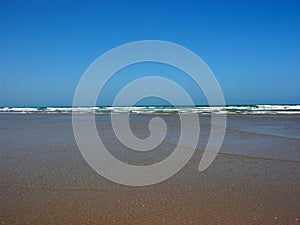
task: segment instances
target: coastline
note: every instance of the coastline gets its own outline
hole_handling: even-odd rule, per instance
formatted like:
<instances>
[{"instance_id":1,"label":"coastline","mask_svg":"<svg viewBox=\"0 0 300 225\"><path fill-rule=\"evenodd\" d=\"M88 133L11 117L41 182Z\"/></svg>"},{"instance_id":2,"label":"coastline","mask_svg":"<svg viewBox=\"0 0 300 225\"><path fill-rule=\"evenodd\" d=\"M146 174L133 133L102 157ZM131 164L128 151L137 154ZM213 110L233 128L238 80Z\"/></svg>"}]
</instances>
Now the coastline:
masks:
<instances>
[{"instance_id":1,"label":"coastline","mask_svg":"<svg viewBox=\"0 0 300 225\"><path fill-rule=\"evenodd\" d=\"M103 178L90 168L81 155L74 140L71 123L71 115L59 114L0 114L0 126L2 134L0 161L1 181L1 221L5 224L41 224L46 223L67 224L231 224L298 224L300 218L299 211L300 191L299 193L300 178L299 148L300 144L298 125L299 116L295 115L276 116L268 115L259 116L251 115L232 115L228 117L228 131L224 141L224 145L216 159L206 171L199 172L198 167L202 154L201 148L206 144L209 116L199 117L203 136L192 158L180 172L162 183L144 187L131 187L115 184ZM100 137L106 140L116 158L134 163L143 158L145 163L151 163L167 156L174 147L177 132L169 134L168 139L155 152L151 152L145 160L143 155L124 155L124 148L110 138L108 115L96 115L96 121L99 126ZM132 119L132 129L142 136L147 136L147 132L142 132L152 115L135 115ZM177 128L176 115L162 115L167 123ZM289 128L290 132L278 128L281 127ZM267 134L273 131L273 135Z\"/></svg>"}]
</instances>

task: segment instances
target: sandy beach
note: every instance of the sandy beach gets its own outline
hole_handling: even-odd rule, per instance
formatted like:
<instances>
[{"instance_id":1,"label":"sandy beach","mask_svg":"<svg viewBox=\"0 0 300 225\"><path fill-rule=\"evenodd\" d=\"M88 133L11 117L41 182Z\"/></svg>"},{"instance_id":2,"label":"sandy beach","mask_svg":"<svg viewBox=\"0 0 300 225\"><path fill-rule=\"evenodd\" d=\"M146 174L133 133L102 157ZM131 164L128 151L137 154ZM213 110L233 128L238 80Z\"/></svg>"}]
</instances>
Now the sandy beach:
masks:
<instances>
[{"instance_id":1,"label":"sandy beach","mask_svg":"<svg viewBox=\"0 0 300 225\"><path fill-rule=\"evenodd\" d=\"M81 155L76 145L73 134L70 115L8 114L0 114L1 142L0 164L1 178L0 194L1 204L1 223L6 224L300 224L300 194L299 190L300 180L299 145L300 147L299 131L296 124L300 119L298 115L290 116L232 116L228 118L228 128L222 149L211 166L202 173L197 170L203 151L201 150L206 140L208 116L200 117L202 128L199 145L190 161L179 173L164 182L144 187L132 187L116 184L103 178L90 168ZM165 158L173 148L176 135L168 132L167 140L153 153L133 157L129 154L124 154L122 146L109 135L101 135L101 128L109 132L109 115L98 115L96 120L99 133L116 158L133 163L142 160L147 164ZM151 116L145 115L137 115L132 118L132 127L140 136L148 135L141 132ZM163 119L176 128L176 115L168 115ZM278 126L284 125L286 129L278 130ZM274 129L274 134L269 133Z\"/></svg>"}]
</instances>

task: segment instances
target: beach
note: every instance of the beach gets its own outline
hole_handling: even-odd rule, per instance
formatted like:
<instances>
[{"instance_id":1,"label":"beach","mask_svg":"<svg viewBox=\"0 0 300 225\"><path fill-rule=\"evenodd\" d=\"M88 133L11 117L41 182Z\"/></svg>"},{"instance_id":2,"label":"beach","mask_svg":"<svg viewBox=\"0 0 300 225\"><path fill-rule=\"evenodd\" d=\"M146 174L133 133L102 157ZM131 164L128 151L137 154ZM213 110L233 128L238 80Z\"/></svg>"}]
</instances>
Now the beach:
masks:
<instances>
[{"instance_id":1,"label":"beach","mask_svg":"<svg viewBox=\"0 0 300 225\"><path fill-rule=\"evenodd\" d=\"M53 113L18 113L4 112L0 114L1 149L0 154L0 221L4 224L300 224L300 143L299 114L257 115L228 115L226 133L222 147L215 160L205 171L199 172L198 167L209 136L210 126L210 115L199 115L201 131L197 148L191 159L182 170L170 178L160 183L142 187L134 187L117 184L105 179L94 171L83 158L76 144L72 128L72 114L54 111ZM130 119L131 127L135 135L145 139L149 134L147 127L150 119L157 115L166 121L168 128L167 136L161 145L153 151L136 154L125 148L115 137L110 123L110 113L103 113L95 116L99 136L107 147L116 158L127 163L137 165L146 165L158 162L171 154L178 140L180 124L176 113L160 115L158 111L156 114L131 114ZM83 118L89 115L77 115Z\"/></svg>"},{"instance_id":2,"label":"beach","mask_svg":"<svg viewBox=\"0 0 300 225\"><path fill-rule=\"evenodd\" d=\"M38 1L2 0L0 6L0 224L15 225L114 225L296 225L300 222L300 0L283 1L167 1L139 1L135 0L113 1Z\"/></svg>"}]
</instances>

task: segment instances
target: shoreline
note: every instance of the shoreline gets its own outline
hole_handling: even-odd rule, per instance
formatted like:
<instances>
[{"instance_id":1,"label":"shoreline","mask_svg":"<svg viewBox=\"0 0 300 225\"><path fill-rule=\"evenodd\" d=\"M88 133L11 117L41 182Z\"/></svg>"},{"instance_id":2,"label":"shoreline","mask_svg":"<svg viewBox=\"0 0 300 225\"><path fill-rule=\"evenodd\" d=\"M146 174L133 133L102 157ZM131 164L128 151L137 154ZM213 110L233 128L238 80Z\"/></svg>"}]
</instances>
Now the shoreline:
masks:
<instances>
[{"instance_id":1,"label":"shoreline","mask_svg":"<svg viewBox=\"0 0 300 225\"><path fill-rule=\"evenodd\" d=\"M199 116L201 130L198 145L190 161L176 174L163 182L143 187L133 187L117 184L103 178L92 169L83 158L76 144L72 128L72 116L61 114L45 114L41 115L27 114L26 119L20 114L0 114L0 130L2 134L0 157L0 201L0 221L5 224L158 224L299 224L300 213L300 167L299 148L300 144L298 124L299 116L250 116L240 115L228 116L228 127L222 147L214 162L203 172L199 172L198 168L210 131L210 116ZM96 120L99 136L115 158L132 165L146 165L157 162L168 156L176 144L180 125L177 115L162 115L169 129L166 138L157 149L142 153L137 153L121 145L113 135L109 116L96 116ZM145 138L149 133L148 124L153 115L132 115L131 128L138 137Z\"/></svg>"}]
</instances>

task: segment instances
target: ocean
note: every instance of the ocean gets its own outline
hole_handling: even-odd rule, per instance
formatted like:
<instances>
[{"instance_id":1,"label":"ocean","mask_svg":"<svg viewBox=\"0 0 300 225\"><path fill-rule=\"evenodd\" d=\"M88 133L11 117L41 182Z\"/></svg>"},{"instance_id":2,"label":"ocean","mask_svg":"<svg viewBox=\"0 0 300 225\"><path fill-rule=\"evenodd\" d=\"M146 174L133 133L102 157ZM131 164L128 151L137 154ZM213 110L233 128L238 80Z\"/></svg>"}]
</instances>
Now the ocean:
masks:
<instances>
[{"instance_id":1,"label":"ocean","mask_svg":"<svg viewBox=\"0 0 300 225\"><path fill-rule=\"evenodd\" d=\"M154 114L187 113L208 114L212 113L217 114L300 114L300 105L229 105L220 107L216 106L175 106L131 106L115 107L109 106L81 107L67 107L63 106L55 107L0 107L0 113L12 112L19 113L72 113L70 112L87 113L103 114L112 113L118 113L127 112L139 114Z\"/></svg>"}]
</instances>

